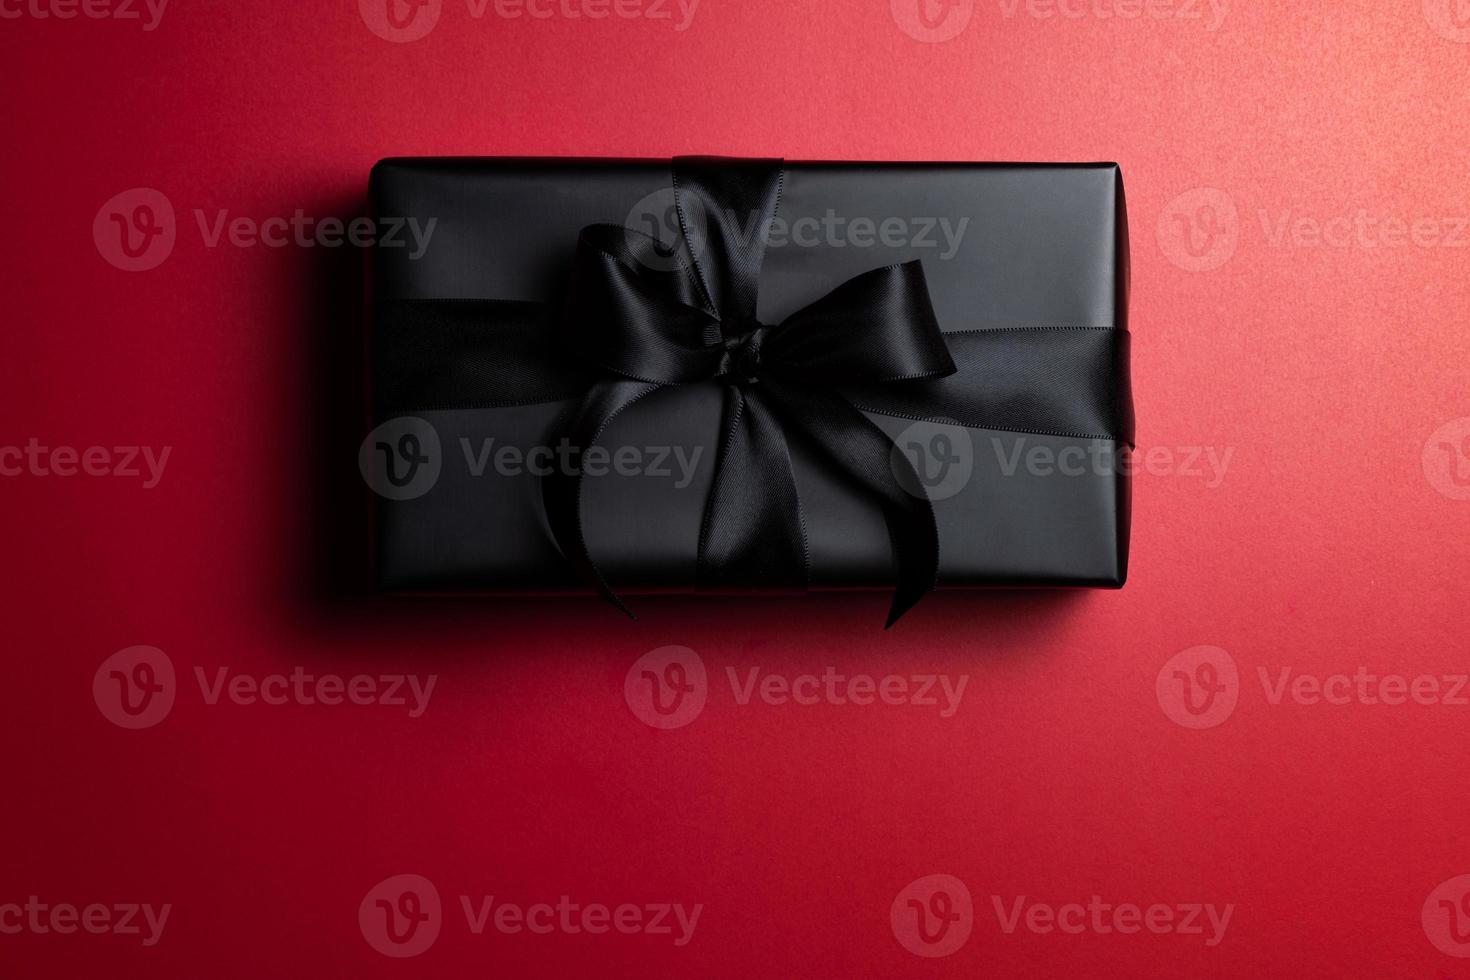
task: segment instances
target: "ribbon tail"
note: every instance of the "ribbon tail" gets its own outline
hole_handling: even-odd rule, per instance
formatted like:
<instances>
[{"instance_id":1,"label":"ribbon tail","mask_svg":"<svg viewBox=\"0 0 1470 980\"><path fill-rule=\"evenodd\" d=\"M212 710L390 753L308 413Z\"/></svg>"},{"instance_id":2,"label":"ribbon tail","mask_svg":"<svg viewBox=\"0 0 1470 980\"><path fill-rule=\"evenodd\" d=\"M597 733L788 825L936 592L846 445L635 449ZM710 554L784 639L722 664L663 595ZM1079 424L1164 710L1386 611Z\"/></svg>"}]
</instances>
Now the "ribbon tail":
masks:
<instances>
[{"instance_id":1,"label":"ribbon tail","mask_svg":"<svg viewBox=\"0 0 1470 980\"><path fill-rule=\"evenodd\" d=\"M542 479L542 494L549 527L559 547L581 579L632 620L637 618L610 586L592 558L587 544L581 515L582 467L577 467L574 473L563 472L560 467L553 467L551 473ZM655 383L618 380L596 383L563 420L560 426L561 435L581 458L619 414L637 401L662 387Z\"/></svg>"},{"instance_id":2,"label":"ribbon tail","mask_svg":"<svg viewBox=\"0 0 1470 980\"><path fill-rule=\"evenodd\" d=\"M887 525L894 562L895 587L885 628L889 628L938 585L939 536L932 506L927 497L916 495L903 488L896 471L907 467L912 487L922 486L904 454L895 452L891 439L847 400L829 391L792 384L771 382L766 385L781 405L788 423L803 430L834 462L879 503Z\"/></svg>"},{"instance_id":3,"label":"ribbon tail","mask_svg":"<svg viewBox=\"0 0 1470 980\"><path fill-rule=\"evenodd\" d=\"M809 569L809 553L791 461L781 425L759 395L758 387L729 386L725 389L724 424L711 491L706 504L699 543L698 580L701 587L746 589L791 584L806 586Z\"/></svg>"}]
</instances>

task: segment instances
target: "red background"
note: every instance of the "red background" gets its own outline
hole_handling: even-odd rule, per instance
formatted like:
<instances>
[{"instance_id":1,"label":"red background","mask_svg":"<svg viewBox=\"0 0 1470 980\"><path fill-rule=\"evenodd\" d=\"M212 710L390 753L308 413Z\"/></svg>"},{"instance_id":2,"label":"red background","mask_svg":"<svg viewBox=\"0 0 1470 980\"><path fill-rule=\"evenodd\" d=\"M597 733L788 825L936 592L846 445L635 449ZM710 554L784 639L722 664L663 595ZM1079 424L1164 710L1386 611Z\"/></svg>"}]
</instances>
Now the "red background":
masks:
<instances>
[{"instance_id":1,"label":"red background","mask_svg":"<svg viewBox=\"0 0 1470 980\"><path fill-rule=\"evenodd\" d=\"M1468 968L1431 945L1419 909L1439 882L1470 871L1463 761L1470 707L1269 704L1256 672L1452 674L1466 671L1465 584L1470 507L1427 480L1420 453L1439 427L1470 414L1467 248L1272 242L1280 216L1464 217L1470 46L1436 32L1419 0L1237 1L1214 32L1206 19L1036 16L985 0L953 41L923 44L901 30L886 1L702 0L687 31L651 19L476 19L456 0L422 41L394 44L369 31L354 2L255 4L173 0L155 31L111 19L0 19L5 355L0 361L0 444L172 446L164 479L3 477L7 681L0 902L173 904L161 943L114 935L0 935L0 974L26 976L780 975L785 976L1450 976ZM1137 476L1131 580L1121 593L936 596L885 634L882 595L758 601L643 600L637 625L590 601L384 602L352 597L361 538L356 508L358 254L353 249L206 247L192 214L353 216L374 160L393 154L667 155L691 152L855 159L1118 160L1132 217L1134 363L1140 446L1234 450L1220 485L1180 471ZM461 893L505 900L703 904L692 943L651 936L470 935L457 906ZM206 704L193 669L264 675L300 666L317 673L433 672L440 680L423 718L388 707ZM736 704L724 670L965 675L969 686L953 719L922 707ZM1087 901L1236 905L1226 937L1212 949L1199 936L1003 933L990 900ZM401 872L429 877L447 906L441 938L416 960L385 959L358 931L357 905L378 881ZM710 671L709 706L688 728L656 732L628 710L622 681L639 655L669 643L695 649ZM132 732L109 723L89 694L101 661L134 643L161 647L179 671L178 703L159 726ZM90 227L104 201L132 187L158 188L178 211L178 245L155 271L124 273L99 256ZM1203 643L1225 648L1240 667L1239 707L1222 726L1197 732L1170 722L1154 693L1157 673L1175 653ZM888 907L910 881L937 872L962 878L974 897L974 934L948 959L915 958L894 939ZM1159 218L1194 188L1217 188L1238 207L1234 253L1215 271L1189 272Z\"/></svg>"}]
</instances>

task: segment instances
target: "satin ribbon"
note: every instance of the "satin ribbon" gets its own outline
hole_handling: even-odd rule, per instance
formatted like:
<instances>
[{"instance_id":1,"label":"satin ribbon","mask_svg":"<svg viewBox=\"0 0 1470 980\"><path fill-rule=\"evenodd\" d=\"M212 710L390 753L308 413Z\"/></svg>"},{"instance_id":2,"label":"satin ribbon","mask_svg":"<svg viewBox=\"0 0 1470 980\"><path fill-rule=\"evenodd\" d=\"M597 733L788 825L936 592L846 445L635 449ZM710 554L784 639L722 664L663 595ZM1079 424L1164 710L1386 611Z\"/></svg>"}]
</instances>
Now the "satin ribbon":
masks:
<instances>
[{"instance_id":1,"label":"satin ribbon","mask_svg":"<svg viewBox=\"0 0 1470 980\"><path fill-rule=\"evenodd\" d=\"M567 300L560 314L555 348L547 348L547 310L535 304L494 301L403 301L385 304L379 318L395 356L390 377L374 389L380 407L451 408L578 398L560 422L561 436L581 452L594 444L616 417L662 386L714 382L724 386L723 426L699 541L697 586L709 589L753 588L809 571L808 543L786 441L788 432L808 440L881 509L889 532L896 584L886 625L890 626L937 585L939 539L931 503L903 488L921 485L908 460L863 410L926 418L943 416L965 425L1095 438L1131 438L1131 416L1118 368L1127 364L1125 331L1067 326L941 333L919 261L875 269L849 280L777 325L757 321L758 282L768 229L778 210L783 173L780 161L679 157L673 167L675 199L684 236L673 248L641 232L613 225L590 225L579 235ZM631 617L588 550L581 512L581 471L544 476L542 486L549 526L561 550L583 580ZM961 366L950 351L959 340Z\"/></svg>"}]
</instances>

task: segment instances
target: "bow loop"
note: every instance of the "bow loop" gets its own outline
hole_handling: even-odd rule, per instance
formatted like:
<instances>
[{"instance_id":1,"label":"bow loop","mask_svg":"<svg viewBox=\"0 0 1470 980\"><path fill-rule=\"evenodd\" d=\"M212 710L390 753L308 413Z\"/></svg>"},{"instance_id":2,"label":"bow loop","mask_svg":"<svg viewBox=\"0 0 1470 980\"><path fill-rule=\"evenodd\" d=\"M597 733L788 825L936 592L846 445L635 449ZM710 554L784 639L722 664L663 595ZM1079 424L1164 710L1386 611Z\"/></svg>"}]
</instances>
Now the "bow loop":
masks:
<instances>
[{"instance_id":1,"label":"bow loop","mask_svg":"<svg viewBox=\"0 0 1470 980\"><path fill-rule=\"evenodd\" d=\"M639 231L611 225L596 225L585 228L579 237L562 324L563 343L598 366L629 379L673 385L707 379L718 373L722 363L722 334L719 319L704 308L698 280L692 268L678 260L661 242Z\"/></svg>"},{"instance_id":2,"label":"bow loop","mask_svg":"<svg viewBox=\"0 0 1470 980\"><path fill-rule=\"evenodd\" d=\"M934 312L921 262L913 261L864 272L787 318L770 342L766 355L791 375L830 382L885 382L943 377L955 374L956 368Z\"/></svg>"}]
</instances>

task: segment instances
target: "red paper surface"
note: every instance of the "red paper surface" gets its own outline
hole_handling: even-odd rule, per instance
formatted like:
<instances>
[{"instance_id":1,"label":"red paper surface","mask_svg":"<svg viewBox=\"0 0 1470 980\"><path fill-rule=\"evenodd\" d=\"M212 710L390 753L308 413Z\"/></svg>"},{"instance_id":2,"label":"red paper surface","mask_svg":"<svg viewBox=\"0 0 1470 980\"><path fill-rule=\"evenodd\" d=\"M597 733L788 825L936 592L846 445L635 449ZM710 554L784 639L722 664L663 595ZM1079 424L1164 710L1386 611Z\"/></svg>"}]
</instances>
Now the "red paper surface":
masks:
<instances>
[{"instance_id":1,"label":"red paper surface","mask_svg":"<svg viewBox=\"0 0 1470 980\"><path fill-rule=\"evenodd\" d=\"M357 4L131 3L1 0L5 340L0 396L7 688L0 894L0 974L7 976L1453 976L1466 971L1470 940L1465 609L1470 496L1469 279L1470 11L1455 0L1264 3L1107 0L809 3L702 0L687 20L676 3L400 4ZM1121 593L938 595L884 634L884 595L768 600L640 600L636 625L592 601L357 601L335 586L356 564L357 249L209 243L219 220L353 217L373 161L391 154L667 155L698 152L802 158L1119 161L1127 184L1133 235L1132 321L1140 451L1130 582ZM409 704L320 704L360 675L436 679L421 715ZM159 194L177 215L171 250L127 258L112 214L151 229ZM676 659L694 699L660 715L647 695ZM889 681L890 703L855 704L829 672ZM916 696L928 675L965 685L953 712ZM777 685L743 698L751 671ZM781 682L815 704L781 703Z\"/></svg>"}]
</instances>

